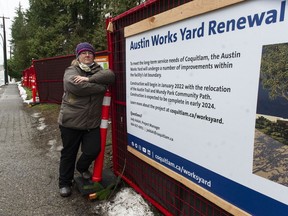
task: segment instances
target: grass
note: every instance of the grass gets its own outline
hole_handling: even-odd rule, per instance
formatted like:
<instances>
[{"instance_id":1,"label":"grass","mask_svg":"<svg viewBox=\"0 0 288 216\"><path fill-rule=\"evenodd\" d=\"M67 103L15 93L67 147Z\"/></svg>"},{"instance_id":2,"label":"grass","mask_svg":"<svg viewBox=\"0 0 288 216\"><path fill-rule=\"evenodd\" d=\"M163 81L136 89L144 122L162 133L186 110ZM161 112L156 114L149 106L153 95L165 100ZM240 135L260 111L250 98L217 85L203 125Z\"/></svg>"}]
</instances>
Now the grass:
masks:
<instances>
[{"instance_id":1,"label":"grass","mask_svg":"<svg viewBox=\"0 0 288 216\"><path fill-rule=\"evenodd\" d=\"M27 87L23 87L25 90L27 95L26 100L28 100L32 99L32 90L31 89Z\"/></svg>"},{"instance_id":2,"label":"grass","mask_svg":"<svg viewBox=\"0 0 288 216\"><path fill-rule=\"evenodd\" d=\"M59 112L58 111L60 107L60 106L59 104L55 104L46 103L42 104L36 105L40 112L41 111L55 111Z\"/></svg>"},{"instance_id":3,"label":"grass","mask_svg":"<svg viewBox=\"0 0 288 216\"><path fill-rule=\"evenodd\" d=\"M45 103L43 104L39 104L37 105L37 109L39 109L39 111L56 111L58 112L59 110L59 106L60 106L59 104ZM27 87L23 87L25 90L27 95L26 100L28 100L32 99L32 91L31 89Z\"/></svg>"}]
</instances>

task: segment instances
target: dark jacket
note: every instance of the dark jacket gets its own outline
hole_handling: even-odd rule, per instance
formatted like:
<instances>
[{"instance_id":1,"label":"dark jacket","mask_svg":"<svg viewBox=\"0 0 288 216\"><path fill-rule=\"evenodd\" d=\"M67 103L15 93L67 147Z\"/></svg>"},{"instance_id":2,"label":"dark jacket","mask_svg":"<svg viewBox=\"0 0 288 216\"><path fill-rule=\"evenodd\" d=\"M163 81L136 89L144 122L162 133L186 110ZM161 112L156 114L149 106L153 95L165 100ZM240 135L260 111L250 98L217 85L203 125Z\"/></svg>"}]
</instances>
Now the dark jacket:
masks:
<instances>
[{"instance_id":1,"label":"dark jacket","mask_svg":"<svg viewBox=\"0 0 288 216\"><path fill-rule=\"evenodd\" d=\"M101 114L103 98L108 86L113 83L115 79L115 75L111 70L107 69L104 70L101 66L96 63L91 67L91 72L86 72L81 69L79 65L78 61L73 61L71 66L66 69L63 80L64 90L61 107L58 119L58 123L64 127L75 129L84 130L92 129L100 126L101 120ZM76 75L84 76L89 77L89 82L74 83L73 80Z\"/></svg>"}]
</instances>

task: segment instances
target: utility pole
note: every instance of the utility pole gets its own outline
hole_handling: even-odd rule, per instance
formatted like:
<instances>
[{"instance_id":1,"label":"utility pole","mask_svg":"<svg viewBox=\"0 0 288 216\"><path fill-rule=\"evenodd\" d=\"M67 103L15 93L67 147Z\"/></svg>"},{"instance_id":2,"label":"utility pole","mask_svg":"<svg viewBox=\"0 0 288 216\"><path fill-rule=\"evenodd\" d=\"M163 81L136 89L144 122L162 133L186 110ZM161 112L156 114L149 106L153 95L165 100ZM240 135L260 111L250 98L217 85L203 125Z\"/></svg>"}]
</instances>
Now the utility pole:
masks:
<instances>
[{"instance_id":1,"label":"utility pole","mask_svg":"<svg viewBox=\"0 0 288 216\"><path fill-rule=\"evenodd\" d=\"M7 17L1 16L3 17L0 17L1 18L3 19L3 45L4 61L4 70L5 84L8 84L8 72L7 57L6 43L6 39L5 24L5 19L10 19Z\"/></svg>"}]
</instances>

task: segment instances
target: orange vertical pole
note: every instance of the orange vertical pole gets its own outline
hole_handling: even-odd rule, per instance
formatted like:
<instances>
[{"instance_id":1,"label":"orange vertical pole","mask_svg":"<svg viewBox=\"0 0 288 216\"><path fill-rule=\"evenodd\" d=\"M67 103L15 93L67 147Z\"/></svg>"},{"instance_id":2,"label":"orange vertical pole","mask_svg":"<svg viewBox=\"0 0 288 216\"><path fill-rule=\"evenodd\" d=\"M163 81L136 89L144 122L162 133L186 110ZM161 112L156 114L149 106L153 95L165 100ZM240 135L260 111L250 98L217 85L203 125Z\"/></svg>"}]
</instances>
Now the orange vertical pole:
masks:
<instances>
[{"instance_id":1,"label":"orange vertical pole","mask_svg":"<svg viewBox=\"0 0 288 216\"><path fill-rule=\"evenodd\" d=\"M102 180L102 174L103 168L104 156L106 144L107 133L108 127L109 111L111 100L111 93L107 90L104 96L103 102L102 105L102 116L100 128L101 144L101 151L100 153L94 162L94 166L92 178L92 181L97 182L103 181Z\"/></svg>"},{"instance_id":2,"label":"orange vertical pole","mask_svg":"<svg viewBox=\"0 0 288 216\"><path fill-rule=\"evenodd\" d=\"M32 99L33 103L36 103L36 93L37 89L36 88L36 84L35 75L32 75L31 78L32 92Z\"/></svg>"}]
</instances>

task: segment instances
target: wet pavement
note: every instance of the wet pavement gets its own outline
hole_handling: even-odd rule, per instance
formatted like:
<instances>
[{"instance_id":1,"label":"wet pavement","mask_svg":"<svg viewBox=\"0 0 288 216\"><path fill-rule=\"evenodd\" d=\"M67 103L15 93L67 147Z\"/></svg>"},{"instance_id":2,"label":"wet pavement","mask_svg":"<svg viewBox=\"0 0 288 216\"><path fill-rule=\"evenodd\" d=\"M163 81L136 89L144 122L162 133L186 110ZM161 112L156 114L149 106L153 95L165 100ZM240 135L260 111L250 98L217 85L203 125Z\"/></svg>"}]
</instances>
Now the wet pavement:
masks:
<instances>
[{"instance_id":1,"label":"wet pavement","mask_svg":"<svg viewBox=\"0 0 288 216\"><path fill-rule=\"evenodd\" d=\"M0 87L0 194L0 216L57 216L98 215L92 212L96 205L78 192L74 186L72 197L62 198L58 192L58 168L60 155L59 142L58 137L52 138L57 131L49 131L49 128L41 126L41 121L46 120L38 113L30 113L25 110L27 108L20 96L17 84L11 84ZM42 137L49 136L48 142ZM39 129L41 132L39 136Z\"/></svg>"}]
</instances>

